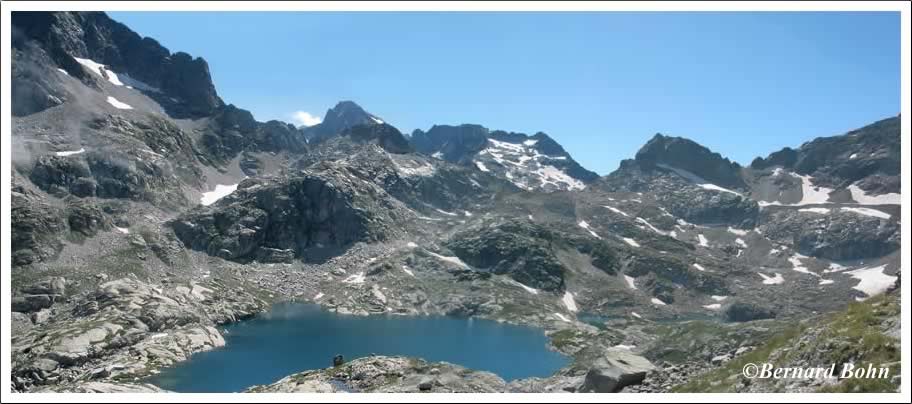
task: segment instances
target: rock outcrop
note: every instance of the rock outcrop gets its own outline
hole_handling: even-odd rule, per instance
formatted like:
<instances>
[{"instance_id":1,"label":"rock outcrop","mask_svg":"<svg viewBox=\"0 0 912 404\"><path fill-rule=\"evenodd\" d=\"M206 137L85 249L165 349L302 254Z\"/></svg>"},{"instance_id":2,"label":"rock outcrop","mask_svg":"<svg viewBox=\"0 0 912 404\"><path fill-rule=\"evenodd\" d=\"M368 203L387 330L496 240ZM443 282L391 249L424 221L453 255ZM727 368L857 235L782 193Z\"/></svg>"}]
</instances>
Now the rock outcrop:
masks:
<instances>
[{"instance_id":1,"label":"rock outcrop","mask_svg":"<svg viewBox=\"0 0 912 404\"><path fill-rule=\"evenodd\" d=\"M324 393L347 392L370 393L413 393L422 392L445 393L488 393L503 392L505 388L505 381L492 373L472 370L444 362L430 363L420 359L382 356L369 356L348 362L340 366L319 370L307 371L288 376L270 385L250 387L246 392L267 393Z\"/></svg>"},{"instance_id":2,"label":"rock outcrop","mask_svg":"<svg viewBox=\"0 0 912 404\"><path fill-rule=\"evenodd\" d=\"M176 235L190 248L227 259L247 262L265 254L271 254L270 249L291 250L298 257L306 257L310 248L345 248L358 241L369 242L383 240L397 233L394 223L404 220L407 214L403 206L375 184L355 178L340 170L331 167L322 171L305 171L278 178L253 179L242 182L235 193L208 207L203 206L187 213L172 222Z\"/></svg>"},{"instance_id":3,"label":"rock outcrop","mask_svg":"<svg viewBox=\"0 0 912 404\"><path fill-rule=\"evenodd\" d=\"M150 375L159 368L184 360L193 353L224 345L224 340L214 325L246 318L262 310L266 304L245 290L218 283L201 284L193 282L187 284L155 285L124 277L101 284L91 293L76 300L70 310L56 312L54 319L18 335L12 341L14 359L12 364L14 387L20 390L49 384L54 391L70 391L95 390L94 386L83 384L88 381ZM26 289L32 292L64 292L60 279L51 279ZM155 388L140 387L141 391L159 391ZM60 296L47 294L38 296Z\"/></svg>"}]
</instances>

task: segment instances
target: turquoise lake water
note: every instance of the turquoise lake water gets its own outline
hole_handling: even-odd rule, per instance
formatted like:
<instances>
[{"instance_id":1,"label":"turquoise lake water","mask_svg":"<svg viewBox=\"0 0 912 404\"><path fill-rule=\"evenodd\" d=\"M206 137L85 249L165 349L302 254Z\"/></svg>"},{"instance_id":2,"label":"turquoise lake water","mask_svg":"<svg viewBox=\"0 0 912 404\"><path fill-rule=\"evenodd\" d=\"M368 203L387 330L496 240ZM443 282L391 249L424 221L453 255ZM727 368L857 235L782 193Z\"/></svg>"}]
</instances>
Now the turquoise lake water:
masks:
<instances>
[{"instance_id":1,"label":"turquoise lake water","mask_svg":"<svg viewBox=\"0 0 912 404\"><path fill-rule=\"evenodd\" d=\"M342 354L346 361L373 354L419 357L431 362L445 361L473 369L491 371L508 381L528 377L546 377L567 364L570 359L546 348L547 339L541 329L499 323L494 321L437 316L394 316L390 315L364 316L341 315L326 311L314 304L280 303L258 317L224 327L226 346L215 350L199 353L174 367L164 369L148 381L165 389L180 392L237 392L254 385L271 383L288 375L305 370L330 367L335 354Z\"/></svg>"}]
</instances>

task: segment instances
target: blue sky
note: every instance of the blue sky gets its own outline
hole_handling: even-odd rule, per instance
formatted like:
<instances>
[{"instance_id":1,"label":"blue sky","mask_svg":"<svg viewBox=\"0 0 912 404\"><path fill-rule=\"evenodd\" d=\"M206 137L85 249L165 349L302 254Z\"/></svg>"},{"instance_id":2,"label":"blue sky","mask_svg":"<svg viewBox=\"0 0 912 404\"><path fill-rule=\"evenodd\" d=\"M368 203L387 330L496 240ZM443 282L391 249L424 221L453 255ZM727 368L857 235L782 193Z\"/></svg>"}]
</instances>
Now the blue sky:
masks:
<instances>
[{"instance_id":1,"label":"blue sky","mask_svg":"<svg viewBox=\"0 0 912 404\"><path fill-rule=\"evenodd\" d=\"M655 133L688 137L742 164L786 146L796 146L817 136L837 135L900 112L900 21L898 13L473 13L117 12L109 14L144 36L152 36L173 52L180 50L207 59L217 89L225 101L252 111L257 119L293 121L297 111L321 117L337 101L350 99L405 132L438 124L478 123L490 128L530 133L544 131L560 142L582 165L603 175L615 170L622 159L629 158Z\"/></svg>"}]
</instances>

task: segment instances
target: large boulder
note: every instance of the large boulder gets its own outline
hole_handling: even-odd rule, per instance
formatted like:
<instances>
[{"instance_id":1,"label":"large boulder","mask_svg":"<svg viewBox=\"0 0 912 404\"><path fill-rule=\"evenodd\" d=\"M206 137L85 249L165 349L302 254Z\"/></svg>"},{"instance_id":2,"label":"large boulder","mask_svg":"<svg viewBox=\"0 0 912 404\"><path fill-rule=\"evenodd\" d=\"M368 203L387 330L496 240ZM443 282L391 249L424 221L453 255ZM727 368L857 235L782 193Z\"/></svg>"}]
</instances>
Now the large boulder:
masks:
<instances>
[{"instance_id":1,"label":"large boulder","mask_svg":"<svg viewBox=\"0 0 912 404\"><path fill-rule=\"evenodd\" d=\"M653 364L647 359L632 353L628 350L620 348L608 348L603 355L595 359L589 366L589 370L586 375L583 384L579 387L578 392L612 393L617 392L627 386L639 384L643 381L648 373L654 370Z\"/></svg>"},{"instance_id":2,"label":"large boulder","mask_svg":"<svg viewBox=\"0 0 912 404\"><path fill-rule=\"evenodd\" d=\"M62 277L52 277L20 289L23 294L29 294L64 295L66 288L66 280Z\"/></svg>"},{"instance_id":3,"label":"large boulder","mask_svg":"<svg viewBox=\"0 0 912 404\"><path fill-rule=\"evenodd\" d=\"M727 321L734 322L745 322L749 321L774 318L776 317L776 313L772 308L766 307L756 304L744 302L735 302L727 307L725 311L725 317Z\"/></svg>"},{"instance_id":4,"label":"large boulder","mask_svg":"<svg viewBox=\"0 0 912 404\"><path fill-rule=\"evenodd\" d=\"M28 295L13 297L12 300L12 311L16 312L25 313L37 312L42 309L50 307L55 302L58 297L57 295L39 294L37 295Z\"/></svg>"}]
</instances>

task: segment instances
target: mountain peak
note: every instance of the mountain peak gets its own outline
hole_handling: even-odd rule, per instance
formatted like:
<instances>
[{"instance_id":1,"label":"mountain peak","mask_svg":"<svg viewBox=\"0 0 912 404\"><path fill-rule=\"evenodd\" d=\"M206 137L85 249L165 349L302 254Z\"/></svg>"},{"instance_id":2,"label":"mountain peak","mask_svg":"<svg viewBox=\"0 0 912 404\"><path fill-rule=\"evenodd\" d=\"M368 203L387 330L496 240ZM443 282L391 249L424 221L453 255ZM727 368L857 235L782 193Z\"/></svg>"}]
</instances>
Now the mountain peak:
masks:
<instances>
[{"instance_id":1,"label":"mountain peak","mask_svg":"<svg viewBox=\"0 0 912 404\"><path fill-rule=\"evenodd\" d=\"M738 163L732 161L689 139L664 135L660 133L656 133L636 154L635 158L637 162L649 165L665 165L689 171L705 179L722 186L733 188L744 188L745 185L739 174L741 167Z\"/></svg>"},{"instance_id":2,"label":"mountain peak","mask_svg":"<svg viewBox=\"0 0 912 404\"><path fill-rule=\"evenodd\" d=\"M333 107L327 110L321 123L305 129L309 140L318 142L324 140L329 137L337 135L352 127L359 125L363 125L384 124L383 120L365 110L359 105L353 101L349 100L344 100L339 102Z\"/></svg>"}]
</instances>

